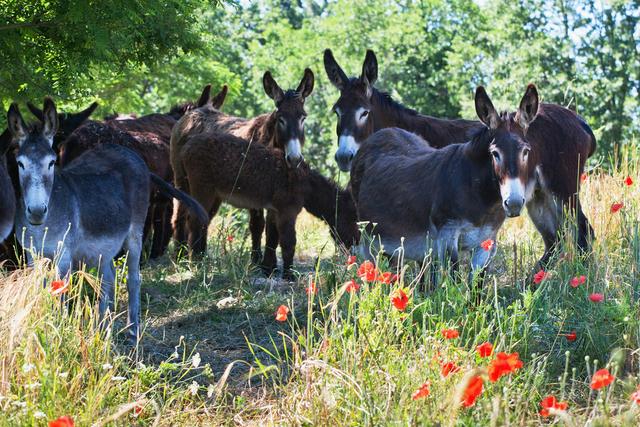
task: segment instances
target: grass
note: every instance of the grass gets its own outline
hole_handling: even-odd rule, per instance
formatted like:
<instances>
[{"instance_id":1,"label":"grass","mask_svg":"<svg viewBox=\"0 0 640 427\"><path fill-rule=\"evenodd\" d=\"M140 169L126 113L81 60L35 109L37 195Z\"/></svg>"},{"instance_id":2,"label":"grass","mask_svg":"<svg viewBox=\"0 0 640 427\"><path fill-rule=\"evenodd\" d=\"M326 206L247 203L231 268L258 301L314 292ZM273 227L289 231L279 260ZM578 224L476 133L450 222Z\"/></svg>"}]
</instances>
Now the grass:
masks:
<instances>
[{"instance_id":1,"label":"grass","mask_svg":"<svg viewBox=\"0 0 640 427\"><path fill-rule=\"evenodd\" d=\"M97 284L88 272L75 275L64 304L43 284L55 279L50 265L43 259L27 270L0 273L0 425L41 425L62 415L72 416L77 425L463 425L535 425L555 422L568 425L639 425L640 409L629 398L640 382L640 277L640 181L637 154L608 171L597 169L591 171L580 193L586 213L598 235L591 254L579 257L569 236L563 244L563 257L548 270L548 277L536 287L529 280L531 269L542 252L541 240L526 216L507 221L498 238L498 253L485 282L481 303L473 305L465 280L445 275L442 285L426 295L417 291L416 266L408 265L399 271L398 284L365 283L356 276L356 267L346 268L346 256L335 250L324 225L305 214L299 219L296 263L302 276L297 284L261 279L250 269L247 229L243 212L226 209L211 228L208 258L198 262L167 258L144 267L143 294L145 337L136 353L121 340L122 316L116 317L109 329L96 329L93 290ZM484 342L492 342L495 352L518 352L524 366L492 383L486 369L492 358L480 358L475 347ZM460 397L471 377L478 375L484 379L484 390L470 409L459 405ZM542 419L539 402L548 394L568 403L568 410ZM606 366L617 380L598 391L589 387L593 372ZM396 310L389 297L399 286L410 296L405 311ZM281 304L291 308L287 322L276 322L274 313ZM414 401L411 396L424 382L430 382L430 395ZM452 361L461 369L444 378L441 365ZM360 286L358 292L346 293L344 284L354 278ZM440 332L446 328L458 330L459 337L447 341ZM570 285L571 277L585 275L587 282L575 288ZM598 304L588 300L591 293L602 293L605 299ZM125 307L126 292L120 288L118 307ZM617 214L609 211L613 202L625 203ZM311 280L316 284L318 294L304 292ZM624 185L626 175L635 179L633 186ZM391 269L382 259L377 267L385 271ZM575 331L575 341L566 339Z\"/></svg>"}]
</instances>

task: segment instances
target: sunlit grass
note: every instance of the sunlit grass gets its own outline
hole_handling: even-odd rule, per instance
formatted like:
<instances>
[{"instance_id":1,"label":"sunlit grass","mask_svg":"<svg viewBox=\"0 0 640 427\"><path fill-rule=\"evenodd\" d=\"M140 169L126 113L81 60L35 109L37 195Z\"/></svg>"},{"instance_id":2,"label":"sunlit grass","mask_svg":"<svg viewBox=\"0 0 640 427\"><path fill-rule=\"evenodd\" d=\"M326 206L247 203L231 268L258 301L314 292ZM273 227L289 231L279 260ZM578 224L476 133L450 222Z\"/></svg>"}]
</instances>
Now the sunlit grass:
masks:
<instances>
[{"instance_id":1,"label":"sunlit grass","mask_svg":"<svg viewBox=\"0 0 640 427\"><path fill-rule=\"evenodd\" d=\"M530 281L531 270L544 247L527 216L508 221L498 236L498 254L486 278L480 304L471 303L468 285L459 277L446 277L440 287L426 294L419 292L414 264L401 270L399 284L364 283L356 274L357 265L347 269L346 256L335 249L324 225L304 213L298 220L297 266L302 276L297 284L259 280L249 261L250 243L244 213L223 209L210 229L210 247L206 258L195 262L167 257L144 267L143 308L146 329L141 348L134 352L121 337L125 317L120 313L106 329L96 325L95 279L87 273L77 273L63 302L49 287L55 275L46 261L39 261L31 268L12 273L0 271L0 425L38 425L67 414L79 425L145 425L296 424L345 425L429 424L452 425L533 425L557 420L568 425L599 424L638 425L640 412L629 398L639 383L640 299L640 180L637 155L607 173L597 168L589 173L580 193L584 209L597 234L592 254L581 258L568 235L561 252L565 255L547 271L549 277L536 287ZM478 357L476 346L490 341L497 352L518 352L524 367L493 382L487 380L486 368L491 359ZM473 407L460 407L459 395L472 375L484 376L484 390ZM568 403L568 410L546 419L538 415L540 401L548 394ZM613 384L596 392L588 386L592 373L605 366L618 378ZM409 295L409 304L402 313L391 304L389 295L399 286ZM276 322L275 311L282 303L290 308L287 322ZM411 396L426 382L430 382L430 395L414 401ZM460 370L444 378L440 372L445 362L454 362ZM459 331L460 337L447 341L440 332L447 327ZM357 292L347 292L344 284L353 278L361 286ZM119 289L118 312L125 309L126 290ZM583 274L587 281L574 289L569 280ZM597 304L588 300L591 293L602 293L605 300ZM612 203L625 203L621 211L611 213ZM313 280L318 293L304 292ZM385 260L380 260L380 270L392 269ZM628 175L636 182L629 187L623 181Z\"/></svg>"}]
</instances>

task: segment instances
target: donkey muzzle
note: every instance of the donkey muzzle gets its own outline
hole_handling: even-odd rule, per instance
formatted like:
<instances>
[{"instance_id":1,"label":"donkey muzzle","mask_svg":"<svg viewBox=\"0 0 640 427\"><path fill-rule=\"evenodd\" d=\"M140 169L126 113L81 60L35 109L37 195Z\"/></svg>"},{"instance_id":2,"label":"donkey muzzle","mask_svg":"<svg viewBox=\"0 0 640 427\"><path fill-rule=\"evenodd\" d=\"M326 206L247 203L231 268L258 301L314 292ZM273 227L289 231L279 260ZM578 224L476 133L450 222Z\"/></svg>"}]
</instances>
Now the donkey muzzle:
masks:
<instances>
[{"instance_id":1,"label":"donkey muzzle","mask_svg":"<svg viewBox=\"0 0 640 427\"><path fill-rule=\"evenodd\" d=\"M525 201L523 197L511 197L504 200L503 205L505 212L508 217L518 217L521 213Z\"/></svg>"},{"instance_id":2,"label":"donkey muzzle","mask_svg":"<svg viewBox=\"0 0 640 427\"><path fill-rule=\"evenodd\" d=\"M29 222L33 225L41 225L46 219L48 208L46 205L39 205L37 206L27 206L27 218Z\"/></svg>"}]
</instances>

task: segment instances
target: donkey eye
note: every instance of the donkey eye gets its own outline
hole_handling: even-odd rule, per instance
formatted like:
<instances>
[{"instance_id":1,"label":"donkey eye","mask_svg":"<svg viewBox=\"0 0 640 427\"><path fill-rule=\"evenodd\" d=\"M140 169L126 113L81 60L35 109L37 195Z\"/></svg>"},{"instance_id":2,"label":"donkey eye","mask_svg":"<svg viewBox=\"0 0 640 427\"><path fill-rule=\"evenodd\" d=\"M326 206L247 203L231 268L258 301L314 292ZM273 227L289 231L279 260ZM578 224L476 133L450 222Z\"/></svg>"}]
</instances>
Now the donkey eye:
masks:
<instances>
[{"instance_id":1,"label":"donkey eye","mask_svg":"<svg viewBox=\"0 0 640 427\"><path fill-rule=\"evenodd\" d=\"M363 119L367 117L369 113L369 112L370 111L366 110L362 112L360 116L360 119Z\"/></svg>"},{"instance_id":2,"label":"donkey eye","mask_svg":"<svg viewBox=\"0 0 640 427\"><path fill-rule=\"evenodd\" d=\"M303 124L304 124L306 117L307 116L302 116L300 120L300 123Z\"/></svg>"},{"instance_id":3,"label":"donkey eye","mask_svg":"<svg viewBox=\"0 0 640 427\"><path fill-rule=\"evenodd\" d=\"M17 162L17 163L19 167L19 168L24 169L24 164L20 161Z\"/></svg>"},{"instance_id":4,"label":"donkey eye","mask_svg":"<svg viewBox=\"0 0 640 427\"><path fill-rule=\"evenodd\" d=\"M51 160L48 166L50 170L55 164L55 162L53 159L52 162Z\"/></svg>"},{"instance_id":5,"label":"donkey eye","mask_svg":"<svg viewBox=\"0 0 640 427\"><path fill-rule=\"evenodd\" d=\"M530 151L530 149L526 148L524 149L523 150L523 157L527 157L529 155Z\"/></svg>"},{"instance_id":6,"label":"donkey eye","mask_svg":"<svg viewBox=\"0 0 640 427\"><path fill-rule=\"evenodd\" d=\"M278 124L282 127L284 128L286 125L285 119L281 117L281 118L278 119Z\"/></svg>"},{"instance_id":7,"label":"donkey eye","mask_svg":"<svg viewBox=\"0 0 640 427\"><path fill-rule=\"evenodd\" d=\"M497 160L495 161L499 161L500 160L500 156L499 152L494 150L494 151L491 152L492 156Z\"/></svg>"}]
</instances>

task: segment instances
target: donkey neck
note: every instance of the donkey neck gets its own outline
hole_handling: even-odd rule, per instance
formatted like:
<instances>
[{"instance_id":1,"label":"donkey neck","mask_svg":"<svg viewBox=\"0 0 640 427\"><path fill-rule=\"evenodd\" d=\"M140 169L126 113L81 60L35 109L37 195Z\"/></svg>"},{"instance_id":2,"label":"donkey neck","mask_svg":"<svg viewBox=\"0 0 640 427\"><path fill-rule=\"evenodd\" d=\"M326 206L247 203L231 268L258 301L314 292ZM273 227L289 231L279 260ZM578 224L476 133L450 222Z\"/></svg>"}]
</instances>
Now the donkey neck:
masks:
<instances>
[{"instance_id":1,"label":"donkey neck","mask_svg":"<svg viewBox=\"0 0 640 427\"><path fill-rule=\"evenodd\" d=\"M277 136L276 127L277 125L275 112L262 114L246 121L246 127L245 138L249 141L258 143L265 146L275 146Z\"/></svg>"}]
</instances>

